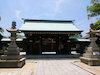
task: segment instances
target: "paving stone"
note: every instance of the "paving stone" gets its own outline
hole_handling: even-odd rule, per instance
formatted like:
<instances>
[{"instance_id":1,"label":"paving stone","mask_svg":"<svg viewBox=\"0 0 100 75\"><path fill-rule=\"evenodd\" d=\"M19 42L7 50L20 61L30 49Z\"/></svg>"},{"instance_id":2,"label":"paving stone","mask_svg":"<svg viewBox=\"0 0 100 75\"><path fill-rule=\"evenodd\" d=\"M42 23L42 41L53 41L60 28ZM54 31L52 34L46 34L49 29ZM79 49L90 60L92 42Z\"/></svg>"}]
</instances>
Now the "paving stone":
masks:
<instances>
[{"instance_id":1,"label":"paving stone","mask_svg":"<svg viewBox=\"0 0 100 75\"><path fill-rule=\"evenodd\" d=\"M34 75L93 75L93 74L77 66L73 65L70 61L66 60L40 60L42 61L37 61L37 64L36 69Z\"/></svg>"}]
</instances>

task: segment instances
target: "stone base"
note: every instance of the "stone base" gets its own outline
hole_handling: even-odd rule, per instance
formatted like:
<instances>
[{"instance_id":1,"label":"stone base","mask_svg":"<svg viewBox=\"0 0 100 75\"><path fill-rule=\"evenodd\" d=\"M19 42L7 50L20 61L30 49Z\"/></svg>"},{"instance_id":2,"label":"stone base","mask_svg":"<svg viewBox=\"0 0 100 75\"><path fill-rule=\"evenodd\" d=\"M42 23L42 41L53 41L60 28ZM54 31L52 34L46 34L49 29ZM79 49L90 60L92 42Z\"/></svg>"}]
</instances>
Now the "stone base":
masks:
<instances>
[{"instance_id":1,"label":"stone base","mask_svg":"<svg viewBox=\"0 0 100 75\"><path fill-rule=\"evenodd\" d=\"M23 58L19 60L0 60L0 68L20 68L24 66L25 64L25 58Z\"/></svg>"},{"instance_id":2,"label":"stone base","mask_svg":"<svg viewBox=\"0 0 100 75\"><path fill-rule=\"evenodd\" d=\"M80 57L81 62L82 62L88 65L93 66L100 66L100 59L92 58L94 59L90 58Z\"/></svg>"},{"instance_id":3,"label":"stone base","mask_svg":"<svg viewBox=\"0 0 100 75\"><path fill-rule=\"evenodd\" d=\"M23 57L20 55L1 55L0 58L1 56L1 60L19 60Z\"/></svg>"}]
</instances>

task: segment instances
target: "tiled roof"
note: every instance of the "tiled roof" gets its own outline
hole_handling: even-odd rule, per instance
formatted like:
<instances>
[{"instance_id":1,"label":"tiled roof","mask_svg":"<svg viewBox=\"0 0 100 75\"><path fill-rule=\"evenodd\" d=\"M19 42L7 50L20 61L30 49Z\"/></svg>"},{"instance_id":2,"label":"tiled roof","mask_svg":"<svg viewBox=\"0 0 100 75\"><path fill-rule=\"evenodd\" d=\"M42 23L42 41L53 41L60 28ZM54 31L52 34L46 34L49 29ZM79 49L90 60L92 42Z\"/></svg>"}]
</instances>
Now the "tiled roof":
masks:
<instances>
[{"instance_id":1,"label":"tiled roof","mask_svg":"<svg viewBox=\"0 0 100 75\"><path fill-rule=\"evenodd\" d=\"M22 31L77 31L82 32L82 30L79 30L74 24L72 20L68 21L56 20L35 20L25 19L23 24L21 28L19 29Z\"/></svg>"}]
</instances>

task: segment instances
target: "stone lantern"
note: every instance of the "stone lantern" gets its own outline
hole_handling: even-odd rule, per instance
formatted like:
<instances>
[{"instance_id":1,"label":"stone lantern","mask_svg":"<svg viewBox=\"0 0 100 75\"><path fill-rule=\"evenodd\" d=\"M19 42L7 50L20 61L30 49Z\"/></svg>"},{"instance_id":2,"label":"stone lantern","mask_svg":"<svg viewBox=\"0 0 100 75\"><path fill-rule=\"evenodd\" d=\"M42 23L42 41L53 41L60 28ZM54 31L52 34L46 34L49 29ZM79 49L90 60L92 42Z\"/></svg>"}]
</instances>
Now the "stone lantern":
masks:
<instances>
[{"instance_id":1,"label":"stone lantern","mask_svg":"<svg viewBox=\"0 0 100 75\"><path fill-rule=\"evenodd\" d=\"M20 55L20 51L18 46L17 48L16 41L17 37L16 39L16 33L20 33L21 32L17 29L16 28L16 22L14 21L13 20L11 29L7 29L7 31L11 33L11 38L10 36L11 42L7 49L4 53L5 54L1 56L0 65L0 67L11 67L9 68L14 67L23 67L25 63L25 58L24 58Z\"/></svg>"},{"instance_id":2,"label":"stone lantern","mask_svg":"<svg viewBox=\"0 0 100 75\"><path fill-rule=\"evenodd\" d=\"M86 49L85 51L86 51L83 55L83 57L80 57L81 62L82 62L91 66L94 65L100 65L100 49L96 43L95 41L99 38L96 37L96 34L100 32L100 30L95 30L93 26L95 26L92 24L94 23L90 24L90 28L92 29L88 30L90 31L86 33L90 35L90 39L91 43L90 44Z\"/></svg>"}]
</instances>

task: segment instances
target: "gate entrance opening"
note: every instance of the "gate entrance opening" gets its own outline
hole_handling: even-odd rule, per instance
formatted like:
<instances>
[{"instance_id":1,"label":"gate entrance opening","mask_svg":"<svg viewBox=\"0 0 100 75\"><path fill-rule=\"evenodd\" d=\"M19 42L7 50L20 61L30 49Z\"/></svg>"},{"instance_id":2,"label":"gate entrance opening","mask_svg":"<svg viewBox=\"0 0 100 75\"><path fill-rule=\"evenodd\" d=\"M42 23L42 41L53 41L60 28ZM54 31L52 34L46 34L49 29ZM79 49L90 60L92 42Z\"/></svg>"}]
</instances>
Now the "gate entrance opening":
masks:
<instances>
[{"instance_id":1,"label":"gate entrance opening","mask_svg":"<svg viewBox=\"0 0 100 75\"><path fill-rule=\"evenodd\" d=\"M56 44L56 38L42 38L42 54L56 54L56 49L57 51Z\"/></svg>"}]
</instances>

